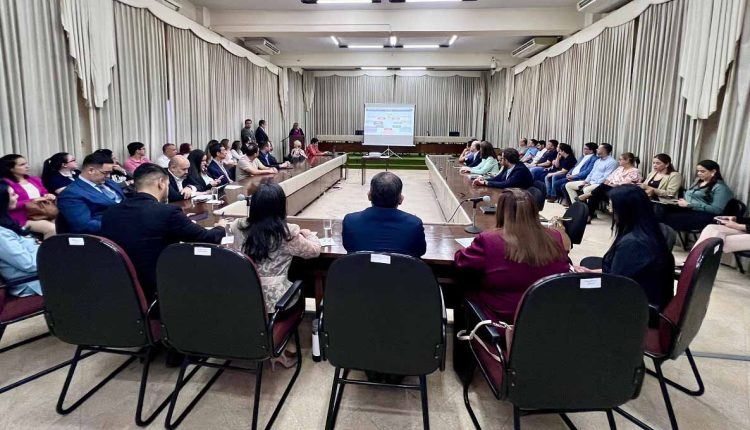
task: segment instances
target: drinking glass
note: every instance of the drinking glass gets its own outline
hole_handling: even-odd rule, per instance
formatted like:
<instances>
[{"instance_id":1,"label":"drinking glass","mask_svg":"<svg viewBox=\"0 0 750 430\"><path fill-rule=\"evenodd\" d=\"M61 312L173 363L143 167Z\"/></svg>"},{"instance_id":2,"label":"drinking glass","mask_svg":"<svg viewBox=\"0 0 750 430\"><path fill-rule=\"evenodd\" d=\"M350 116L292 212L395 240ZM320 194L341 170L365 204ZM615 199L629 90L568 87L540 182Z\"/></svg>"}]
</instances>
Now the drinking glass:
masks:
<instances>
[{"instance_id":1,"label":"drinking glass","mask_svg":"<svg viewBox=\"0 0 750 430\"><path fill-rule=\"evenodd\" d=\"M324 237L327 238L331 238L332 236L332 228L333 220L331 219L325 219L324 222Z\"/></svg>"},{"instance_id":2,"label":"drinking glass","mask_svg":"<svg viewBox=\"0 0 750 430\"><path fill-rule=\"evenodd\" d=\"M218 198L219 191L218 187L212 187L211 190L211 200L215 201L219 199Z\"/></svg>"}]
</instances>

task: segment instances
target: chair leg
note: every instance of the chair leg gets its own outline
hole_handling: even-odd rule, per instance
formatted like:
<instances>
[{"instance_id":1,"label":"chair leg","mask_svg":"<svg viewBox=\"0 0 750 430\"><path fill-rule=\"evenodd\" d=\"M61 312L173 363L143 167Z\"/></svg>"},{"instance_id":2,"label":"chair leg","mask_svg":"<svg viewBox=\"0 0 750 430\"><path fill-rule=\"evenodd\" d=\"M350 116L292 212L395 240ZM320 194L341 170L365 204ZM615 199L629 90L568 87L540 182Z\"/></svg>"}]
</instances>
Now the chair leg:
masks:
<instances>
[{"instance_id":1,"label":"chair leg","mask_svg":"<svg viewBox=\"0 0 750 430\"><path fill-rule=\"evenodd\" d=\"M687 236L682 233L683 232L678 232L678 239L679 239L684 251L689 251L688 245L688 241Z\"/></svg>"},{"instance_id":2,"label":"chair leg","mask_svg":"<svg viewBox=\"0 0 750 430\"><path fill-rule=\"evenodd\" d=\"M150 366L154 353L154 347L149 347L145 354L141 379L135 419L136 425L143 427L148 426L170 403L172 397L171 393L147 418L143 419L143 407ZM188 379L193 375L188 375Z\"/></svg>"},{"instance_id":3,"label":"chair leg","mask_svg":"<svg viewBox=\"0 0 750 430\"><path fill-rule=\"evenodd\" d=\"M741 274L745 274L745 270L743 267L742 262L740 256L736 253L734 253L734 255L738 269ZM0 333L0 338L1 336L1 331Z\"/></svg>"},{"instance_id":4,"label":"chair leg","mask_svg":"<svg viewBox=\"0 0 750 430\"><path fill-rule=\"evenodd\" d=\"M613 411L611 410L607 410L606 413L609 425L611 430L616 430L617 427L616 424L614 417Z\"/></svg>"},{"instance_id":5,"label":"chair leg","mask_svg":"<svg viewBox=\"0 0 750 430\"><path fill-rule=\"evenodd\" d=\"M257 365L256 379L255 388L252 419L251 429L256 430L258 421L259 410L259 406L261 394L262 374L263 370L264 362L259 362Z\"/></svg>"},{"instance_id":6,"label":"chair leg","mask_svg":"<svg viewBox=\"0 0 750 430\"><path fill-rule=\"evenodd\" d=\"M649 426L645 423L619 407L615 407L613 410L639 427L645 430L655 430Z\"/></svg>"},{"instance_id":7,"label":"chair leg","mask_svg":"<svg viewBox=\"0 0 750 430\"><path fill-rule=\"evenodd\" d=\"M426 382L426 376L424 375L419 376L420 384L420 392L422 411L423 420L423 424L424 430L429 430L430 426L429 425L428 398Z\"/></svg>"},{"instance_id":8,"label":"chair leg","mask_svg":"<svg viewBox=\"0 0 750 430\"><path fill-rule=\"evenodd\" d=\"M562 414L559 414L562 420L570 430L577 430L577 428L574 424L565 413L560 413Z\"/></svg>"},{"instance_id":9,"label":"chair leg","mask_svg":"<svg viewBox=\"0 0 750 430\"><path fill-rule=\"evenodd\" d=\"M669 396L667 384L664 376L662 371L660 363L654 361L657 376L660 386L669 418L672 430L678 430L678 426L676 418L671 401Z\"/></svg>"},{"instance_id":10,"label":"chair leg","mask_svg":"<svg viewBox=\"0 0 750 430\"><path fill-rule=\"evenodd\" d=\"M273 413L265 429L270 429L278 415L290 392L300 372L301 368L302 358L299 334L297 328L294 335L295 339L296 350L297 360L296 369L282 396Z\"/></svg>"},{"instance_id":11,"label":"chair leg","mask_svg":"<svg viewBox=\"0 0 750 430\"><path fill-rule=\"evenodd\" d=\"M331 395L329 400L329 404L325 428L328 430L332 430L335 425L335 420L337 413L338 406L340 402L341 393L339 391L340 380L340 375L343 369L336 367L335 369L333 382L331 390Z\"/></svg>"},{"instance_id":12,"label":"chair leg","mask_svg":"<svg viewBox=\"0 0 750 430\"><path fill-rule=\"evenodd\" d=\"M71 362L69 371L65 381L55 410L62 415L67 415L78 407L116 376L131 364L137 358L136 354L130 357L89 391L83 395L80 399L67 408L63 406L68 391L76 368L79 361L86 357L81 354L85 347L78 346Z\"/></svg>"},{"instance_id":13,"label":"chair leg","mask_svg":"<svg viewBox=\"0 0 750 430\"><path fill-rule=\"evenodd\" d=\"M24 345L28 344L33 342L50 336L51 334L50 332L46 332L20 341L2 348L0 348L0 353L3 353ZM8 326L4 324L0 324L0 340L1 340L4 332L7 327Z\"/></svg>"},{"instance_id":14,"label":"chair leg","mask_svg":"<svg viewBox=\"0 0 750 430\"><path fill-rule=\"evenodd\" d=\"M691 390L680 384L666 377L662 376L666 384L688 395L696 397L701 396L705 391L705 387L691 351L687 348L685 352L686 357L690 365L698 387L697 389ZM652 371L647 369L647 373L658 378L659 378L658 373Z\"/></svg>"},{"instance_id":15,"label":"chair leg","mask_svg":"<svg viewBox=\"0 0 750 430\"><path fill-rule=\"evenodd\" d=\"M185 357L181 366L176 384L175 389L171 395L171 400L165 422L165 428L172 430L177 428L180 424L192 410L225 370L224 368L219 368L201 390L188 405L182 413L177 418L173 423L172 418L180 390L181 390L193 374L201 367L200 363L196 363L196 367L191 372L186 379L185 372L190 363L188 357ZM223 365L229 365L232 360L227 360Z\"/></svg>"},{"instance_id":16,"label":"chair leg","mask_svg":"<svg viewBox=\"0 0 750 430\"><path fill-rule=\"evenodd\" d=\"M520 410L518 407L514 406L513 408L513 412L514 430L520 430L521 428L521 417Z\"/></svg>"},{"instance_id":17,"label":"chair leg","mask_svg":"<svg viewBox=\"0 0 750 430\"><path fill-rule=\"evenodd\" d=\"M463 385L463 394L465 406L468 412L476 430L481 430L481 427L475 414L470 404L468 393L475 367L473 365L471 373L466 379L462 381Z\"/></svg>"}]
</instances>

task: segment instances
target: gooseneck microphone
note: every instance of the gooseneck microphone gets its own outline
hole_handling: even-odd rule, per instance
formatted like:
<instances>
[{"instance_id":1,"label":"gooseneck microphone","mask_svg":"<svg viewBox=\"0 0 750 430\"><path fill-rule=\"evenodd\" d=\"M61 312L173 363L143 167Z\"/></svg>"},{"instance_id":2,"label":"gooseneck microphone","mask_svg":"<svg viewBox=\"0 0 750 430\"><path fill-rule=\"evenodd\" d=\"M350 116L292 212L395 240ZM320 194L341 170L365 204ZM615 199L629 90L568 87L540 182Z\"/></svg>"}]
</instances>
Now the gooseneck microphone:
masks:
<instances>
[{"instance_id":1,"label":"gooseneck microphone","mask_svg":"<svg viewBox=\"0 0 750 430\"><path fill-rule=\"evenodd\" d=\"M491 202L491 197L487 195L484 196L468 198L461 200L459 204L454 212L447 222L451 221L463 203L468 202L473 202L473 208L472 225L465 228L464 230L469 233L476 234L482 231L477 227L475 222L476 216L476 209L479 202Z\"/></svg>"}]
</instances>

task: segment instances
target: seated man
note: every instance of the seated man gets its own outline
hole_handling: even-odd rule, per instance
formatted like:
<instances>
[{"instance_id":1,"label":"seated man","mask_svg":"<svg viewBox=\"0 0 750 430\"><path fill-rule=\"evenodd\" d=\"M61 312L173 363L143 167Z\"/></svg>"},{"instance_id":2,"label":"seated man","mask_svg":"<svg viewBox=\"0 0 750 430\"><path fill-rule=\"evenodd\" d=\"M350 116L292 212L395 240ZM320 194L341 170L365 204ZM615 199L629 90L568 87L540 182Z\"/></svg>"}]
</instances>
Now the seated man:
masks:
<instances>
[{"instance_id":1,"label":"seated man","mask_svg":"<svg viewBox=\"0 0 750 430\"><path fill-rule=\"evenodd\" d=\"M171 202L189 199L198 194L196 186L188 185L186 181L188 177L188 172L190 165L189 161L182 155L175 155L170 160L168 164L169 180L169 184L168 201Z\"/></svg>"},{"instance_id":2,"label":"seated man","mask_svg":"<svg viewBox=\"0 0 750 430\"><path fill-rule=\"evenodd\" d=\"M520 161L520 156L517 150L513 148L507 148L502 151L502 169L500 173L492 179L486 180L480 177L474 180L473 185L478 186L487 186L495 188L516 188L527 189L533 185L533 179L529 170L525 164Z\"/></svg>"},{"instance_id":3,"label":"seated man","mask_svg":"<svg viewBox=\"0 0 750 430\"><path fill-rule=\"evenodd\" d=\"M218 185L225 185L233 181L235 179L225 167L223 161L227 156L227 151L220 143L216 142L209 145L209 152L212 159L208 166L207 171L208 175L213 179L218 179L222 182Z\"/></svg>"},{"instance_id":4,"label":"seated man","mask_svg":"<svg viewBox=\"0 0 750 430\"><path fill-rule=\"evenodd\" d=\"M177 149L175 145L171 143L167 143L162 146L162 150L163 154L156 159L155 163L162 167L167 169L169 161L177 154Z\"/></svg>"},{"instance_id":5,"label":"seated man","mask_svg":"<svg viewBox=\"0 0 750 430\"><path fill-rule=\"evenodd\" d=\"M348 214L343 218L342 229L343 246L349 252L367 251L400 253L420 258L426 251L426 244L424 230L421 219L411 214L402 211L396 208L403 202L402 183L399 177L390 172L382 172L375 175L372 179L368 199L372 202L372 206L363 211Z\"/></svg>"},{"instance_id":6,"label":"seated man","mask_svg":"<svg viewBox=\"0 0 750 430\"><path fill-rule=\"evenodd\" d=\"M101 228L101 216L106 209L126 199L121 187L109 178L112 173L114 164L112 158L101 152L96 152L85 157L80 174L77 179L65 188L58 198L58 207L60 215L57 219L57 233L77 233L98 234Z\"/></svg>"},{"instance_id":7,"label":"seated man","mask_svg":"<svg viewBox=\"0 0 750 430\"><path fill-rule=\"evenodd\" d=\"M599 145L596 153L597 157L590 172L584 180L576 180L567 182L565 186L565 190L569 197L571 204L577 201L579 193L589 194L597 187L606 180L609 175L618 167L618 161L611 157L612 145L605 143Z\"/></svg>"},{"instance_id":8,"label":"seated man","mask_svg":"<svg viewBox=\"0 0 750 430\"><path fill-rule=\"evenodd\" d=\"M290 167L290 163L286 161L280 164L275 157L271 153L271 144L269 141L265 141L258 144L259 154L258 158L260 162L266 167L281 168L286 168Z\"/></svg>"},{"instance_id":9,"label":"seated man","mask_svg":"<svg viewBox=\"0 0 750 430\"><path fill-rule=\"evenodd\" d=\"M557 149L560 143L556 140L552 139L546 143L546 153L535 163L529 165L532 176L534 180L543 180L549 170L553 168L553 164L555 160L559 160Z\"/></svg>"},{"instance_id":10,"label":"seated man","mask_svg":"<svg viewBox=\"0 0 750 430\"><path fill-rule=\"evenodd\" d=\"M189 220L179 207L162 203L166 201L169 187L169 173L157 165L148 163L138 167L134 173L135 185L137 194L120 205L111 208L103 213L101 235L113 241L123 248L135 267L138 278L147 300L153 300L156 293L156 265L158 257L165 248L171 244L182 242L198 242L219 244L225 233L224 227L227 223L223 219L216 223L213 229L209 230Z\"/></svg>"}]
</instances>

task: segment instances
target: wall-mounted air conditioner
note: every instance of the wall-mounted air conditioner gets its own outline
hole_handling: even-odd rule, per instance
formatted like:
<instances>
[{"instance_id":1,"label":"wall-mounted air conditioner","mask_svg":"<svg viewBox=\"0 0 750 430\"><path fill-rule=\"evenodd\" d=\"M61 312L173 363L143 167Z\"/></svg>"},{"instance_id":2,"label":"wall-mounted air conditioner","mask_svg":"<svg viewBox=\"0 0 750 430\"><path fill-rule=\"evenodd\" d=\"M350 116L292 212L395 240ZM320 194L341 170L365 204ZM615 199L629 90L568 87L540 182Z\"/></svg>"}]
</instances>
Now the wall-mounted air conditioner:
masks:
<instances>
[{"instance_id":1,"label":"wall-mounted air conditioner","mask_svg":"<svg viewBox=\"0 0 750 430\"><path fill-rule=\"evenodd\" d=\"M577 7L579 12L592 13L607 13L613 11L632 0L578 0Z\"/></svg>"},{"instance_id":2,"label":"wall-mounted air conditioner","mask_svg":"<svg viewBox=\"0 0 750 430\"><path fill-rule=\"evenodd\" d=\"M280 53L280 50L272 43L266 39L262 38L256 38L252 39L245 39L244 42L245 46L254 53L260 55L276 55Z\"/></svg>"},{"instance_id":3,"label":"wall-mounted air conditioner","mask_svg":"<svg viewBox=\"0 0 750 430\"><path fill-rule=\"evenodd\" d=\"M182 6L182 4L180 0L159 0L161 3L170 8L176 11L180 10Z\"/></svg>"},{"instance_id":4,"label":"wall-mounted air conditioner","mask_svg":"<svg viewBox=\"0 0 750 430\"><path fill-rule=\"evenodd\" d=\"M528 58L544 50L558 42L558 37L534 37L519 47L513 50L511 54L513 57L522 58Z\"/></svg>"}]
</instances>

